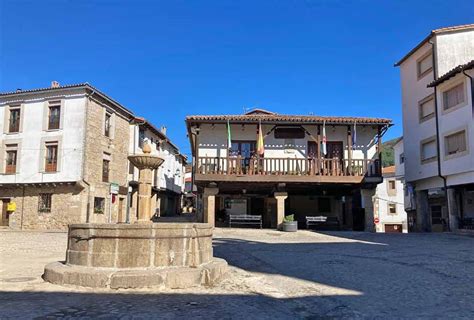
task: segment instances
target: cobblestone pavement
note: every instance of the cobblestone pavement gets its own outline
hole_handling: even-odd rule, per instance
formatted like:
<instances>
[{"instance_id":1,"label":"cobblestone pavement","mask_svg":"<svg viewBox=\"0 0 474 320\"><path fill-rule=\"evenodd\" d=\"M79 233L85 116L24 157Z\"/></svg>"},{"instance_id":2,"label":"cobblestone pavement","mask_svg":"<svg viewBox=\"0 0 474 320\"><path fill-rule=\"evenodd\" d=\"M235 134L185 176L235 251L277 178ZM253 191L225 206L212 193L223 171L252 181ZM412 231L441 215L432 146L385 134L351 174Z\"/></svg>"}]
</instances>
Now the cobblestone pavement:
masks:
<instances>
[{"instance_id":1,"label":"cobblestone pavement","mask_svg":"<svg viewBox=\"0 0 474 320\"><path fill-rule=\"evenodd\" d=\"M396 235L343 232L321 233L302 231L294 234L265 230L237 229L215 229L215 255L226 259L231 266L229 277L216 287L181 290L154 290L128 291L94 290L76 287L62 287L43 282L41 276L45 263L64 259L66 233L0 231L0 319L51 319L58 318L145 319L149 318L178 319L392 319L408 318L433 319L457 318L474 319L474 238L449 234L414 234Z\"/></svg>"}]
</instances>

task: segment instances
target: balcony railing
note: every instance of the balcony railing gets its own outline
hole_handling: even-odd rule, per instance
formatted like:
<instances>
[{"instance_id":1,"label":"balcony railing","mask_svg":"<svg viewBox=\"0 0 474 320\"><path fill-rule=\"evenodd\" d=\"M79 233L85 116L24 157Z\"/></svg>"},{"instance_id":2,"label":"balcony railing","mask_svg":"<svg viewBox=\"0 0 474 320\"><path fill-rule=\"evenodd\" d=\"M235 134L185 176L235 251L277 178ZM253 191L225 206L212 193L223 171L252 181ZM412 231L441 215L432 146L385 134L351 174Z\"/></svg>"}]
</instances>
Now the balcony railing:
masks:
<instances>
[{"instance_id":1,"label":"balcony railing","mask_svg":"<svg viewBox=\"0 0 474 320\"><path fill-rule=\"evenodd\" d=\"M199 157L197 160L197 174L203 174L232 175L280 175L289 176L293 175L310 176L358 176L377 177L381 176L380 164L380 160L356 159L320 158L247 158L239 156L234 157Z\"/></svg>"}]
</instances>

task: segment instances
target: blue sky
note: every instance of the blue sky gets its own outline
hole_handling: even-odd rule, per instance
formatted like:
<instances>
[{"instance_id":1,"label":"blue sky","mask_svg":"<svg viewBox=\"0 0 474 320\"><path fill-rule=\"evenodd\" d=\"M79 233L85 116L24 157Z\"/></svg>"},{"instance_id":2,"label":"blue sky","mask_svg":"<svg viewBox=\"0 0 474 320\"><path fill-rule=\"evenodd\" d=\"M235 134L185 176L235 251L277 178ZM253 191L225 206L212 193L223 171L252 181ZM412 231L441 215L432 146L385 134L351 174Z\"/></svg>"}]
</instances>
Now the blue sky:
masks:
<instances>
[{"instance_id":1,"label":"blue sky","mask_svg":"<svg viewBox=\"0 0 474 320\"><path fill-rule=\"evenodd\" d=\"M0 91L50 86L51 79L66 84L89 82L141 116L147 118L157 126L167 125L169 135L186 155L190 150L184 123L185 116L192 114L242 113L244 108L259 107L282 113L301 114L370 116L392 118L396 124L385 137L392 138L401 135L401 118L399 70L392 65L427 35L431 29L474 22L474 7L471 1L342 1L338 0L238 1L0 1Z\"/></svg>"}]
</instances>

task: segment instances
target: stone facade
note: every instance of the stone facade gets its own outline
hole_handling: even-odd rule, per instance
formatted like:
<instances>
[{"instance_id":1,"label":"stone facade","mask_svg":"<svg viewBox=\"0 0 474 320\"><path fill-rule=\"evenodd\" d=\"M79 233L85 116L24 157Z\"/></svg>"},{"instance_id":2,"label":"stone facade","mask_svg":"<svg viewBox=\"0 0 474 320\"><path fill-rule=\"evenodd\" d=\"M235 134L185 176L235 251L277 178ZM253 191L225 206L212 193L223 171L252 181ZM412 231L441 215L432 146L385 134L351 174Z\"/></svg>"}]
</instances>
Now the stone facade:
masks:
<instances>
[{"instance_id":1,"label":"stone facade","mask_svg":"<svg viewBox=\"0 0 474 320\"><path fill-rule=\"evenodd\" d=\"M89 222L98 223L113 222L124 222L126 207L126 195L119 195L117 196L109 212L109 207L112 201L110 194L110 183L116 183L123 188L127 187L128 162L129 124L128 119L123 115L116 112L112 113L112 127L110 137L105 136L104 131L104 121L106 111L112 111L112 109L104 107L100 101L90 98L87 104L87 119L86 124L85 147L84 178L89 184L90 195L89 198ZM94 197L105 198L105 209L103 213L98 214L94 212ZM103 161L105 157L110 160L109 175L109 182L102 182L102 171ZM119 206L121 206L122 215L119 218Z\"/></svg>"},{"instance_id":2,"label":"stone facade","mask_svg":"<svg viewBox=\"0 0 474 320\"><path fill-rule=\"evenodd\" d=\"M81 185L63 185L59 186L50 186L38 187L30 186L6 188L2 188L1 194L2 198L9 198L11 202L15 202L17 207L15 212L9 215L9 221L10 227L17 229L50 229L55 230L60 229L65 230L68 224L77 223L85 220L87 194ZM51 194L51 205L50 210L46 212L42 212L39 207L40 199L40 194Z\"/></svg>"}]
</instances>

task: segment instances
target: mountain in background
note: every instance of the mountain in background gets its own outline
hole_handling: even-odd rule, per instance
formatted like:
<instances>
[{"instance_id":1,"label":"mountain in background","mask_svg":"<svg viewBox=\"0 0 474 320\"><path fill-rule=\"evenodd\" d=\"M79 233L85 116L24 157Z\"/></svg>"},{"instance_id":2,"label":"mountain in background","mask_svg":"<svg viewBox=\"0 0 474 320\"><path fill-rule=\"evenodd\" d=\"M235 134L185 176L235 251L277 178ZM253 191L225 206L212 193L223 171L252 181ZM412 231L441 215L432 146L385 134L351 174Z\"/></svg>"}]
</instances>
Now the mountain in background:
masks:
<instances>
[{"instance_id":1,"label":"mountain in background","mask_svg":"<svg viewBox=\"0 0 474 320\"><path fill-rule=\"evenodd\" d=\"M394 151L393 146L399 141L400 137L398 137L385 142L382 145L382 166L384 167L391 166L395 165L394 158Z\"/></svg>"}]
</instances>

